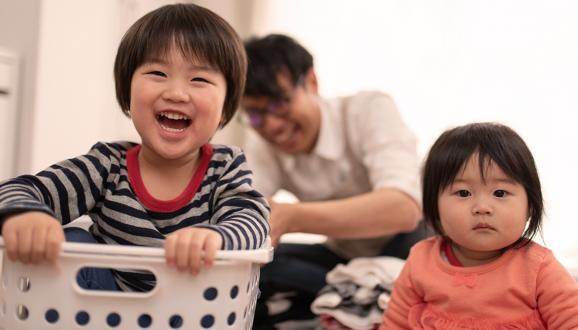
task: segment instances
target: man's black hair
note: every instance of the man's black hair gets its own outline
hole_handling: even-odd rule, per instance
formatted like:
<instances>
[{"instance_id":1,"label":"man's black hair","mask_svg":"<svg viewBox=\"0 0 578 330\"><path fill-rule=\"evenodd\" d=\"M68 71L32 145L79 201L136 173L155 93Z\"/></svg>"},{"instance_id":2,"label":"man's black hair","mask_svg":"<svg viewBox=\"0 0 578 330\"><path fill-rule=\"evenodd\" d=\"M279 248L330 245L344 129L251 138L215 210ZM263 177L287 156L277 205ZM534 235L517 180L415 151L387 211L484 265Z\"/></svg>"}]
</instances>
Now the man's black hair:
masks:
<instances>
[{"instance_id":1,"label":"man's black hair","mask_svg":"<svg viewBox=\"0 0 578 330\"><path fill-rule=\"evenodd\" d=\"M298 81L313 67L313 57L307 50L291 37L279 34L273 34L260 38L251 38L245 42L245 47L247 54L248 60L247 81L244 96L264 96L277 99L282 97L283 92L278 85L277 80L279 73L287 74L294 86L297 85Z\"/></svg>"}]
</instances>

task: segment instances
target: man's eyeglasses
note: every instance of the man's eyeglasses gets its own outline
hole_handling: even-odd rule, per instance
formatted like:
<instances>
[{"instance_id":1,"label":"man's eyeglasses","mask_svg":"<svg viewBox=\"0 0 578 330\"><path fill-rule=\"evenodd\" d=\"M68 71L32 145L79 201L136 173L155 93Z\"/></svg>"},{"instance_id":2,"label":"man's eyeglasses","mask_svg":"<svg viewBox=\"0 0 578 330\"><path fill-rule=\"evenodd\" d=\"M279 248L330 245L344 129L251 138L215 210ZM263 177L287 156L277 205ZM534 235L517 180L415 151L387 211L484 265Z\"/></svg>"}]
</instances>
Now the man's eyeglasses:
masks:
<instances>
[{"instance_id":1,"label":"man's eyeglasses","mask_svg":"<svg viewBox=\"0 0 578 330\"><path fill-rule=\"evenodd\" d=\"M245 108L245 119L247 123L252 127L257 129L262 127L264 123L266 115L271 115L282 118L286 117L290 111L290 105L294 96L295 90L289 95L283 96L279 98L270 100L264 108ZM296 88L302 85L304 80L304 76L301 76L295 85L295 89Z\"/></svg>"},{"instance_id":2,"label":"man's eyeglasses","mask_svg":"<svg viewBox=\"0 0 578 330\"><path fill-rule=\"evenodd\" d=\"M289 113L289 105L292 99L288 98L280 99L269 101L265 107L260 109L252 108L246 108L245 113L247 122L251 127L256 128L261 128L264 123L266 115L272 115L278 117L286 117Z\"/></svg>"}]
</instances>

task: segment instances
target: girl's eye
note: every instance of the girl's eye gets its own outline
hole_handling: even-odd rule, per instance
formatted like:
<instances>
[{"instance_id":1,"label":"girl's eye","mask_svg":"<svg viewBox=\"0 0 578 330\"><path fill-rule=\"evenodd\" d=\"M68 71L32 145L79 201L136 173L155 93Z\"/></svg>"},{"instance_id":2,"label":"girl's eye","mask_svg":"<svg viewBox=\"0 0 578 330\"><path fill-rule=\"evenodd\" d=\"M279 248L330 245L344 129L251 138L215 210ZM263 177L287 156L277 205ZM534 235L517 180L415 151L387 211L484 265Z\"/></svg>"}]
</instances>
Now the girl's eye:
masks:
<instances>
[{"instance_id":1,"label":"girl's eye","mask_svg":"<svg viewBox=\"0 0 578 330\"><path fill-rule=\"evenodd\" d=\"M467 197L468 197L472 194L469 191L465 190L460 190L455 193L460 197L464 198Z\"/></svg>"},{"instance_id":2,"label":"girl's eye","mask_svg":"<svg viewBox=\"0 0 578 330\"><path fill-rule=\"evenodd\" d=\"M166 76L163 72L159 71L152 71L148 72L148 74L162 77L166 77Z\"/></svg>"},{"instance_id":3,"label":"girl's eye","mask_svg":"<svg viewBox=\"0 0 578 330\"><path fill-rule=\"evenodd\" d=\"M505 195L509 194L504 190L497 190L495 191L494 192L494 196L497 197L502 198L507 196Z\"/></svg>"}]
</instances>

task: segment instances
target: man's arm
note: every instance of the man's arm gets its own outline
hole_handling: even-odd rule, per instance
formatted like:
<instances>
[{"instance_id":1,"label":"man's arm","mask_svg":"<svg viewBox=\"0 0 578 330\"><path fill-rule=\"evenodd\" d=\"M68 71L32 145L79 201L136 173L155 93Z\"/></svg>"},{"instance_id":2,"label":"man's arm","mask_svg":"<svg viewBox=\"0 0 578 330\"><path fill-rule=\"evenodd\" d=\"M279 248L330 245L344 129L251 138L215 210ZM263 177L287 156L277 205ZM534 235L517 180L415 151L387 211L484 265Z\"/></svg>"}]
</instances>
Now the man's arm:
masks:
<instances>
[{"instance_id":1,"label":"man's arm","mask_svg":"<svg viewBox=\"0 0 578 330\"><path fill-rule=\"evenodd\" d=\"M284 233L301 232L325 235L334 238L369 238L404 232L409 232L415 229L421 217L420 209L416 201L404 193L396 189L384 188L379 190L343 199L315 202L304 202L293 204L271 203L271 214L270 218L271 230L271 237L275 244Z\"/></svg>"},{"instance_id":2,"label":"man's arm","mask_svg":"<svg viewBox=\"0 0 578 330\"><path fill-rule=\"evenodd\" d=\"M349 101L345 121L348 125L347 143L354 148L354 152L367 169L370 181L374 189L365 193L346 198L315 202L305 202L291 205L283 204L273 204L270 221L272 228L272 238L280 237L283 233L300 232L320 234L335 238L348 238L353 239L378 237L403 232L412 232L422 216L419 201L419 172L415 136L404 122L391 97L382 93L363 93Z\"/></svg>"}]
</instances>

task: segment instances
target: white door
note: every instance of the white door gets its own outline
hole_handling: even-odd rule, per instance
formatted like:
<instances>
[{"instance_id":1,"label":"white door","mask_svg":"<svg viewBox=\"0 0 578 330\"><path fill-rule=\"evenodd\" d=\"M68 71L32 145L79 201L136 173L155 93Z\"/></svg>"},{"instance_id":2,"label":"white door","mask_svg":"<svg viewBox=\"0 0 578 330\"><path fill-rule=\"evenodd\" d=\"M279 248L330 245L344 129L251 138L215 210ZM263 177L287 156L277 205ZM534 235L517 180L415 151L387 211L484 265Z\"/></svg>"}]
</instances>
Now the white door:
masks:
<instances>
[{"instance_id":1,"label":"white door","mask_svg":"<svg viewBox=\"0 0 578 330\"><path fill-rule=\"evenodd\" d=\"M14 175L15 155L15 140L17 123L18 77L19 70L18 67L18 59L15 53L0 47L0 181L10 177Z\"/></svg>"}]
</instances>

